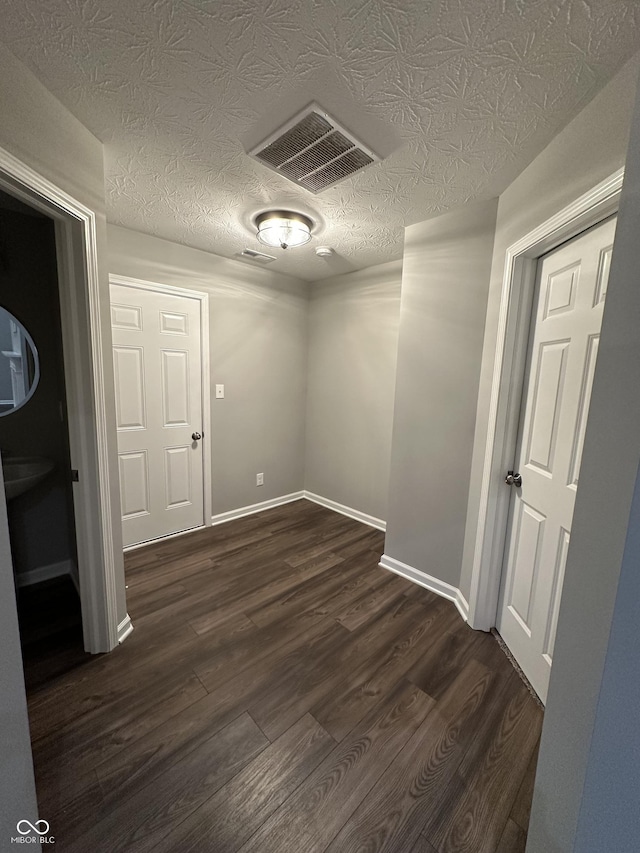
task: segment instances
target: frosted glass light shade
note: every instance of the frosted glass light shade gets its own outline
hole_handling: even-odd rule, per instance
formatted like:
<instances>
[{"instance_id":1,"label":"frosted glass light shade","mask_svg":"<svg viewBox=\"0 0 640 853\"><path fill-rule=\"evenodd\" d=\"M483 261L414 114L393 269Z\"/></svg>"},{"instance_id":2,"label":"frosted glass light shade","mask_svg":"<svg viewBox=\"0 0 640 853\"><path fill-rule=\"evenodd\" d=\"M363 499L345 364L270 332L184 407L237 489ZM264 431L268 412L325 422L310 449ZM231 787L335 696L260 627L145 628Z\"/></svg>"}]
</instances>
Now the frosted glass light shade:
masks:
<instances>
[{"instance_id":1,"label":"frosted glass light shade","mask_svg":"<svg viewBox=\"0 0 640 853\"><path fill-rule=\"evenodd\" d=\"M273 211L261 214L256 218L257 236L262 244L272 247L288 248L304 245L311 239L311 229L312 223L310 219L302 214L286 211Z\"/></svg>"}]
</instances>

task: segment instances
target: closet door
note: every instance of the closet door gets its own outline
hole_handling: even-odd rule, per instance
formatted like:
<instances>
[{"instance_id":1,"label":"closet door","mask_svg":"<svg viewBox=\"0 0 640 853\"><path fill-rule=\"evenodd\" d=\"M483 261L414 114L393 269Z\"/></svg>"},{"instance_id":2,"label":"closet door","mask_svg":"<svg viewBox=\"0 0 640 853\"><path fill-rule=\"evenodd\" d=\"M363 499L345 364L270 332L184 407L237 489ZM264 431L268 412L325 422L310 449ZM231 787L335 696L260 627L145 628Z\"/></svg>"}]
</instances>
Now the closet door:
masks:
<instances>
[{"instance_id":1,"label":"closet door","mask_svg":"<svg viewBox=\"0 0 640 853\"><path fill-rule=\"evenodd\" d=\"M201 302L195 298L121 284L111 284L111 309L119 466L124 546L140 543L201 526L204 522L202 416Z\"/></svg>"}]
</instances>

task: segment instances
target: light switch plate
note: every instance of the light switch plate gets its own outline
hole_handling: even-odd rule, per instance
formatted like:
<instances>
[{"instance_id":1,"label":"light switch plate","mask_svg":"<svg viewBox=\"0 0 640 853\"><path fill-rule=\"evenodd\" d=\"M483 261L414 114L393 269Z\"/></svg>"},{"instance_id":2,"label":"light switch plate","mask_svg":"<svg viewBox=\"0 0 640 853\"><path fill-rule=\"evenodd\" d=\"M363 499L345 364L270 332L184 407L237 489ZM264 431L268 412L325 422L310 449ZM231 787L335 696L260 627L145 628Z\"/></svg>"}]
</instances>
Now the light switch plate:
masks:
<instances>
[{"instance_id":1,"label":"light switch plate","mask_svg":"<svg viewBox=\"0 0 640 853\"><path fill-rule=\"evenodd\" d=\"M216 384L216 386L215 395L216 399L223 399L225 395L224 386L224 384Z\"/></svg>"}]
</instances>

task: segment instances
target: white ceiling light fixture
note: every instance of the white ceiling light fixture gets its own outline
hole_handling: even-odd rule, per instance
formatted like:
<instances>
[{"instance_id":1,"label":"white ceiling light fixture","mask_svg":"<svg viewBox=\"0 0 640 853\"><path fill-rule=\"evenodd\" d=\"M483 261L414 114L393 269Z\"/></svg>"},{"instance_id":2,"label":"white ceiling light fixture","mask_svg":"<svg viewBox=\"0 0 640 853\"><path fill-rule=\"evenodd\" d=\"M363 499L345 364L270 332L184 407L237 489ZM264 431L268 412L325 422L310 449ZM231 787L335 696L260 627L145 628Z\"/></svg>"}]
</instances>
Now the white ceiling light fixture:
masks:
<instances>
[{"instance_id":1,"label":"white ceiling light fixture","mask_svg":"<svg viewBox=\"0 0 640 853\"><path fill-rule=\"evenodd\" d=\"M283 249L300 246L308 243L311 238L312 220L305 215L289 211L278 210L262 213L255 218L258 239L265 245L272 247L279 247Z\"/></svg>"}]
</instances>

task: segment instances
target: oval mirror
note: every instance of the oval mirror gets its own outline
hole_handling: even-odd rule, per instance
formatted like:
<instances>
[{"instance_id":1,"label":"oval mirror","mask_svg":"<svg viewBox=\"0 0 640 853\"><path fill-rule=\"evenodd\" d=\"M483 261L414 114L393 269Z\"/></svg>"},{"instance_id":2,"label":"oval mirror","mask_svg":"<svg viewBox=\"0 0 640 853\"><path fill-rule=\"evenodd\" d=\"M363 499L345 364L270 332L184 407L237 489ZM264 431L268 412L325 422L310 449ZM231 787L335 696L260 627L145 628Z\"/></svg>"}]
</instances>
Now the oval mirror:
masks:
<instances>
[{"instance_id":1,"label":"oval mirror","mask_svg":"<svg viewBox=\"0 0 640 853\"><path fill-rule=\"evenodd\" d=\"M22 325L10 312L0 306L0 416L7 415L20 408L31 398L37 386L40 372L36 347L30 335Z\"/></svg>"}]
</instances>

